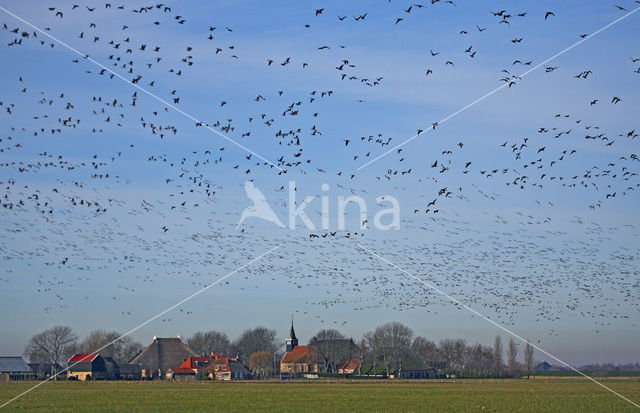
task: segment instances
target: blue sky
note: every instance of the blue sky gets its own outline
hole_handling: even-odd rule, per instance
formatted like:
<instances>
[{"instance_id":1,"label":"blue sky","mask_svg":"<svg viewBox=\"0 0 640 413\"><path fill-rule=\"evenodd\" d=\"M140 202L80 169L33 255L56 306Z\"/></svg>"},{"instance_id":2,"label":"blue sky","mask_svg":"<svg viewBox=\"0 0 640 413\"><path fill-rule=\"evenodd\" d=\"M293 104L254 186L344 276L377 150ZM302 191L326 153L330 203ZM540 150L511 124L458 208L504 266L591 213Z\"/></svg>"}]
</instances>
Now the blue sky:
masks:
<instances>
[{"instance_id":1,"label":"blue sky","mask_svg":"<svg viewBox=\"0 0 640 413\"><path fill-rule=\"evenodd\" d=\"M321 328L336 328L355 339L382 322L399 320L428 338L461 337L489 344L498 331L357 249L356 240L506 326L570 363L638 360L638 322L637 171L637 139L625 135L638 130L640 85L637 13L632 15L522 79L360 171L355 169L387 149L360 136L400 143L501 85L500 77L522 74L529 66L513 64L515 60L537 64L625 14L609 2L458 2L413 7L395 0L312 3L260 2L167 3L171 12L134 13L97 4L94 13L68 2L56 2L54 12L39 1L0 1L0 5L129 79L142 75L139 85L167 101L179 96L177 107L273 162L303 162L279 174L220 137L139 91L135 106L131 106L135 87L99 73L101 69L41 35L18 46L7 46L26 26L3 12L1 84L3 151L0 155L3 202L16 204L15 209L1 208L2 309L15 315L3 322L2 353L18 354L31 334L55 324L69 324L81 335L96 327L125 331L277 244L282 249L134 334L144 344L153 336L187 336L197 330L220 329L232 336L261 323L286 336L290 314L294 312L299 339L306 340ZM284 222L287 218L288 194L278 189L295 180L299 198L322 193L321 184L329 183L330 219L335 231L338 196L361 195L374 214L377 196L393 195L401 204L401 228L397 231L359 230L357 209L348 209L347 232L312 240L307 229L283 230L255 220L236 230L241 211L249 205L243 182L252 179ZM46 132L68 117L81 122L52 135ZM275 134L299 129L300 146ZM177 128L163 137L150 133L150 125ZM72 199L99 203L107 212L72 204ZM513 16L507 26L491 13L504 9ZM319 198L306 211L319 226ZM76 165L73 169L42 166L60 160ZM434 198L439 213L423 211ZM281 116L292 103L299 114ZM511 183L527 175L523 190ZM437 195L446 186L451 197ZM617 3L631 11L633 2ZM591 70L586 79L573 76ZM363 22L352 18L367 12Z\"/></svg>"}]
</instances>

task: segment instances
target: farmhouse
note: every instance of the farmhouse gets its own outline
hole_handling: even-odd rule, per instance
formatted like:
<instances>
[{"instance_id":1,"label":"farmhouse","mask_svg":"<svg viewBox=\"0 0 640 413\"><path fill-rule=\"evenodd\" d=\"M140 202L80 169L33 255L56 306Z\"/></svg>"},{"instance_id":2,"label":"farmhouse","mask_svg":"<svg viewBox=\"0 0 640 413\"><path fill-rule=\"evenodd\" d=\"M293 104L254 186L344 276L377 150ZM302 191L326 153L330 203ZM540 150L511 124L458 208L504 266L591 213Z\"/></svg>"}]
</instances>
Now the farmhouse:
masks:
<instances>
[{"instance_id":1,"label":"farmhouse","mask_svg":"<svg viewBox=\"0 0 640 413\"><path fill-rule=\"evenodd\" d=\"M190 357L197 357L198 355L181 341L179 337L175 338L162 338L154 337L152 343L132 360L131 363L140 366L141 372L143 378L161 378L165 376L170 369L181 365L184 361Z\"/></svg>"},{"instance_id":2,"label":"farmhouse","mask_svg":"<svg viewBox=\"0 0 640 413\"><path fill-rule=\"evenodd\" d=\"M360 359L356 358L351 358L346 360L345 360L341 363L338 366L338 373L341 374L352 374L357 370L360 365Z\"/></svg>"},{"instance_id":3,"label":"farmhouse","mask_svg":"<svg viewBox=\"0 0 640 413\"><path fill-rule=\"evenodd\" d=\"M230 380L250 380L252 376L251 372L236 358L221 358L217 357L212 360L207 368L206 368L209 373L209 378L213 380L229 381Z\"/></svg>"},{"instance_id":4,"label":"farmhouse","mask_svg":"<svg viewBox=\"0 0 640 413\"><path fill-rule=\"evenodd\" d=\"M315 346L299 346L298 341L295 335L294 326L292 321L289 338L286 341L286 352L280 364L281 373L293 374L306 373L318 373L320 356Z\"/></svg>"},{"instance_id":5,"label":"farmhouse","mask_svg":"<svg viewBox=\"0 0 640 413\"><path fill-rule=\"evenodd\" d=\"M24 360L21 356L10 356L8 357L0 357L0 381L26 380L34 377L34 372Z\"/></svg>"},{"instance_id":6,"label":"farmhouse","mask_svg":"<svg viewBox=\"0 0 640 413\"><path fill-rule=\"evenodd\" d=\"M107 367L105 360L99 353L76 353L68 361L67 379L75 379L83 381L87 380L104 379L108 378Z\"/></svg>"},{"instance_id":7,"label":"farmhouse","mask_svg":"<svg viewBox=\"0 0 640 413\"><path fill-rule=\"evenodd\" d=\"M196 377L199 371L206 371L206 369L213 360L215 360L214 357L195 357L191 356L186 359L182 364L177 367L173 368L174 374L174 378L177 380L195 380Z\"/></svg>"}]
</instances>

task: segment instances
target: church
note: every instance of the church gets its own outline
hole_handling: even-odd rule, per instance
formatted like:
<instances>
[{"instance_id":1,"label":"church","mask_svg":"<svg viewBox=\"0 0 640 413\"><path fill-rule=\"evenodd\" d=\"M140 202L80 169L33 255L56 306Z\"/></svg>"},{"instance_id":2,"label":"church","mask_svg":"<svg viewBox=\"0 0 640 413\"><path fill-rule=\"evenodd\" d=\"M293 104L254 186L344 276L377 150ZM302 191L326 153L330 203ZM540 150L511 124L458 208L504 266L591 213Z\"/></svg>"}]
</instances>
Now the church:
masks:
<instances>
[{"instance_id":1,"label":"church","mask_svg":"<svg viewBox=\"0 0 640 413\"><path fill-rule=\"evenodd\" d=\"M319 371L319 362L320 358L316 346L298 346L298 340L296 337L292 320L289 338L286 341L286 352L280 364L280 369L281 373L291 374L318 373Z\"/></svg>"}]
</instances>

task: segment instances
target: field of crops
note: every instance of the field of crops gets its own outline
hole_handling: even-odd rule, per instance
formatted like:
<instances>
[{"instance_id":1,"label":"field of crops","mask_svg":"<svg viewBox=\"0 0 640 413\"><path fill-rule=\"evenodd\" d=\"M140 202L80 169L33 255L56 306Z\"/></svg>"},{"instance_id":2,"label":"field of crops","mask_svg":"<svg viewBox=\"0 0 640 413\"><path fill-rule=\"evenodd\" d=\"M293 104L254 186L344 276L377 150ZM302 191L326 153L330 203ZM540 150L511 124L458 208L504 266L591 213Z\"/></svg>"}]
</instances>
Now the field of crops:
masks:
<instances>
[{"instance_id":1,"label":"field of crops","mask_svg":"<svg viewBox=\"0 0 640 413\"><path fill-rule=\"evenodd\" d=\"M461 380L413 382L405 381L359 382L345 381L319 382L315 381L214 383L210 382L68 382L46 383L7 406L6 410L34 411L113 412L182 411L266 411L293 412L379 411L520 412L575 412L579 411L600 412L638 412L637 408L597 385L584 379L537 379L533 380ZM637 403L640 402L640 381L634 379L605 379L606 385ZM0 384L0 403L3 403L36 383L13 382Z\"/></svg>"}]
</instances>

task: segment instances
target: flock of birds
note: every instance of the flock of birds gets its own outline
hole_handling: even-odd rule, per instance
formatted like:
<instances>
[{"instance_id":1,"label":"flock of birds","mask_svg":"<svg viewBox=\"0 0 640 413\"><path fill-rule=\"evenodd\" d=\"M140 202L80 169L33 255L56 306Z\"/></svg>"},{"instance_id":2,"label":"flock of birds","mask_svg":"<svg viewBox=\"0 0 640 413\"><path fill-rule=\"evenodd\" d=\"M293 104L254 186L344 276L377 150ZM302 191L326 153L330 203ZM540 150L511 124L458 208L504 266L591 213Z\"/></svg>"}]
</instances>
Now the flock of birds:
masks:
<instances>
[{"instance_id":1,"label":"flock of birds","mask_svg":"<svg viewBox=\"0 0 640 413\"><path fill-rule=\"evenodd\" d=\"M68 51L68 65L58 68L96 83L96 89L64 91L64 84L43 84L37 75L20 74L5 80L0 105L4 133L0 138L1 252L4 269L0 281L5 286L24 283L41 296L46 314L75 307L69 296L83 290L86 302L97 299L87 286L99 282L124 318L134 317L145 308L135 303L137 295L172 282L192 288L206 286L221 267L229 272L277 241L285 247L227 282L258 298L268 283L285 283L308 298L298 311L325 323L343 327L350 321L331 312L332 307L362 311L419 309L436 315L451 307L422 284L393 275L389 266L354 250L354 238L416 275L425 276L469 305L479 307L501 322L516 325L519 314L534 314L537 322L577 317L601 329L636 316L639 297L637 227L632 224L606 225L579 217L623 198L637 202L639 157L633 152L640 125L614 130L571 112L550 114L537 128L490 147L491 159L480 159L469 149L469 139L457 138L436 151L423 152L418 165L409 146L402 146L358 174L356 167L403 141L385 131L335 137L326 132L332 120L323 117L338 96L362 107L368 100L354 95L354 90L384 89L388 74L367 72L367 66L345 56L350 44L319 44L312 47L349 92L310 84L305 94L287 93L286 84L272 84L246 98L251 113L238 110L231 98L217 98L209 107L220 119L205 121L181 118L189 104L189 91L179 90L183 78L196 75L201 56L228 58L231 65L248 57L233 37L240 31L229 23L192 28L191 18L167 3L136 7L108 3L47 7L49 27L40 32L4 13L0 35L7 53L32 53L44 61L62 45L44 33L56 34L56 26L72 16L77 38L66 40L92 55L105 55L102 68ZM363 174L377 184L414 197L402 211L402 236L376 239L365 220L350 229L267 233L251 223L235 231L235 219L245 206L241 185L227 186L222 176L251 181L269 175L277 184L265 195L273 205L288 209L287 181L313 175L335 180L339 193L367 196L372 191L362 182ZM270 162L238 148L215 135L201 148L177 150L169 142L187 138L203 127L238 142L259 142L280 152ZM311 9L303 29L312 30L317 22L366 25L374 17L371 11L350 15L324 7ZM558 223L549 210L557 200L543 198L554 191L591 199L568 222ZM138 32L161 30L168 25L197 32L198 40L179 48L166 45L152 35L139 40ZM496 26L515 26L518 20L535 19L542 25L559 17L551 9L537 16L527 11L486 11ZM308 71L319 62L285 55L270 55L259 64L265 71ZM441 7L463 8L451 0L404 6L400 17L389 17L388 26L397 26ZM427 80L459 63L450 54L433 45L424 51L431 64L423 70ZM630 98L623 89L614 95L593 97L583 105L593 111L608 104L608 110L623 107ZM539 201L504 214L495 212L503 200L525 192L540 194ZM513 67L536 64L522 56L500 71L501 81L515 87L520 82ZM311 157L320 141L326 151L348 158L349 164ZM627 62L612 62L628 75L640 74L640 57L629 57ZM454 33L466 39L472 30L481 35L495 26L479 24ZM210 317L188 302L181 310L180 317ZM577 157L598 150L588 169L576 169ZM587 68L566 81L591 82L595 72ZM463 51L465 58L477 60L484 51L470 43ZM169 89L167 100L159 102L139 89L161 95ZM419 136L429 129L441 131L437 122L416 129ZM520 35L504 39L516 46L527 40ZM101 29L125 16L116 31ZM561 73L559 66L545 65L545 73ZM324 214L316 206L308 212L319 219ZM34 63L15 61L16 68ZM629 8L613 5L622 14Z\"/></svg>"}]
</instances>

